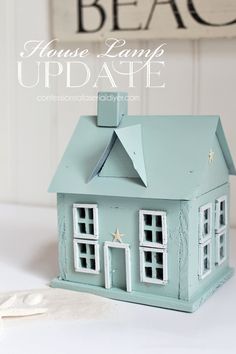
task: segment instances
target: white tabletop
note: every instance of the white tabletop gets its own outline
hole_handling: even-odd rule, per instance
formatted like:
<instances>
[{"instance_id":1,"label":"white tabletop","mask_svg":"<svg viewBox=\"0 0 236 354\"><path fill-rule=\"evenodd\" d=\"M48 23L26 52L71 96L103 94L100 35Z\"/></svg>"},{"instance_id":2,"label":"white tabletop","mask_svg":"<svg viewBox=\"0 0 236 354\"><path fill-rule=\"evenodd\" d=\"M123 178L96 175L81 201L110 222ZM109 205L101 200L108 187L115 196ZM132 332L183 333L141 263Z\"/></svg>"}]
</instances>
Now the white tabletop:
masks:
<instances>
[{"instance_id":1,"label":"white tabletop","mask_svg":"<svg viewBox=\"0 0 236 354\"><path fill-rule=\"evenodd\" d=\"M109 300L84 294L78 294L79 305L81 309L72 316L65 315L48 318L41 317L33 320L7 321L5 333L0 342L0 353L7 354L68 354L73 353L118 354L152 354L156 353L165 354L187 354L194 353L219 354L236 353L236 307L235 303L236 285L236 278L234 277L221 288L194 314L190 314ZM0 205L0 292L42 288L47 289L47 285L53 277L57 275L57 229L56 210L47 208L26 207L10 205ZM236 259L236 231L231 231L231 264L235 267ZM100 312L93 310L100 308ZM90 312L89 316L83 315Z\"/></svg>"}]
</instances>

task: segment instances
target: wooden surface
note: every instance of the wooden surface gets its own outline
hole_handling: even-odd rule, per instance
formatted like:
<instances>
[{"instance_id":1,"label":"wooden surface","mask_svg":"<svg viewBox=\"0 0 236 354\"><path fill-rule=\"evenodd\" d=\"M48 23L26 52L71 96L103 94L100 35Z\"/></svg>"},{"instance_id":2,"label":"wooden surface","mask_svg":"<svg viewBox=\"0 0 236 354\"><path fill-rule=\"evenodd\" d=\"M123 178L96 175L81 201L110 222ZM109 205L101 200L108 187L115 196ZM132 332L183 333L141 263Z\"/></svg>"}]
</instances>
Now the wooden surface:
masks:
<instances>
[{"instance_id":1,"label":"wooden surface","mask_svg":"<svg viewBox=\"0 0 236 354\"><path fill-rule=\"evenodd\" d=\"M72 133L79 116L83 114L96 114L96 103L83 101L79 102L52 101L38 102L37 96L47 96L54 95L62 97L68 96L96 95L97 90L89 85L82 89L77 90L65 88L65 76L60 77L51 89L44 89L42 82L36 87L30 90L22 88L17 82L16 69L16 62L23 47L24 42L30 39L50 39L49 11L48 0L20 0L1 0L0 5L0 33L2 53L1 57L0 74L1 78L0 87L1 102L0 109L0 163L1 167L0 182L0 201L23 203L38 205L55 205L55 196L47 194L48 186L57 164ZM143 82L145 76L139 75L135 83L135 88L129 90L129 94L141 97L139 101L130 103L129 114L220 114L233 155L236 161L236 144L235 95L236 73L235 67L236 49L236 39L218 39L187 41L168 40L165 57L166 65L162 72L162 77L166 84L166 89L145 89ZM93 44L85 43L92 53L86 62L94 69L94 76L98 69L98 59L94 56L104 48L104 43ZM236 178L232 178L232 189L231 200L232 206L231 223L236 226ZM154 48L161 41L134 40L128 46L136 48ZM34 80L31 63L26 69L27 80ZM119 78L119 90L126 89L126 78ZM104 80L98 89L102 90L109 89L107 84ZM79 73L75 73L75 80L79 78Z\"/></svg>"},{"instance_id":2,"label":"wooden surface","mask_svg":"<svg viewBox=\"0 0 236 354\"><path fill-rule=\"evenodd\" d=\"M76 297L74 293L70 296L73 307L79 298L81 307L72 312L69 304L69 308L63 310L65 303L65 297L59 299L59 303L55 301L52 310L47 318L39 318L8 321L4 337L0 339L1 353L8 354L58 354L73 353L77 349L81 352L103 354L104 350L112 354L128 353L133 354L151 354L160 352L166 354L214 354L234 354L236 350L235 338L236 324L236 311L235 302L236 280L235 276L221 288L194 314L189 314L116 301L102 299L89 295ZM1 299L5 298L3 292L19 290L44 288L43 294L47 293L45 286L58 272L57 263L56 211L52 208L25 207L10 205L0 205L0 232L2 236L0 240L0 283ZM236 232L232 230L231 235L231 265L236 266ZM55 312L57 304L62 306Z\"/></svg>"}]
</instances>

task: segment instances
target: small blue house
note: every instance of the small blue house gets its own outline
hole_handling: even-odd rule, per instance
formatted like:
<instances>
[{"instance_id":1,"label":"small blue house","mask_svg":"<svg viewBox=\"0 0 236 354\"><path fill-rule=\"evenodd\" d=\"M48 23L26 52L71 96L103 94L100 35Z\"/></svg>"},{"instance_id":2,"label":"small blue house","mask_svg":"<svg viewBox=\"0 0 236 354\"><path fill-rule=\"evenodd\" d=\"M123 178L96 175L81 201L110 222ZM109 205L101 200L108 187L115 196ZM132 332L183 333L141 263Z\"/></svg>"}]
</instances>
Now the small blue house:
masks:
<instances>
[{"instance_id":1,"label":"small blue house","mask_svg":"<svg viewBox=\"0 0 236 354\"><path fill-rule=\"evenodd\" d=\"M191 312L197 309L201 303L233 274L228 262L229 248L229 175L235 175L236 172L219 117L215 116L128 116L127 111L127 93L106 92L98 94L98 116L85 116L81 117L50 186L50 192L57 193L58 208L60 276L52 282L52 286L88 292L116 299L155 306Z\"/></svg>"}]
</instances>

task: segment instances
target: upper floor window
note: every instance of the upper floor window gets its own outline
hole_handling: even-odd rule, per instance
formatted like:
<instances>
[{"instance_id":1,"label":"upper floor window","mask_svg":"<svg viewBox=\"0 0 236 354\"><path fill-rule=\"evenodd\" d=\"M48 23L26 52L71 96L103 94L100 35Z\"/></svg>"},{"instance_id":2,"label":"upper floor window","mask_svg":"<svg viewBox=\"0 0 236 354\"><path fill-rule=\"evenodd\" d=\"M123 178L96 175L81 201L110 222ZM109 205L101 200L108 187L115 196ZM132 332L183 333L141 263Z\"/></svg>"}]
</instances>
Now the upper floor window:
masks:
<instances>
[{"instance_id":1,"label":"upper floor window","mask_svg":"<svg viewBox=\"0 0 236 354\"><path fill-rule=\"evenodd\" d=\"M74 232L74 236L75 238L96 239L98 238L98 214L97 205L93 204L74 204L73 207L73 214Z\"/></svg>"},{"instance_id":2,"label":"upper floor window","mask_svg":"<svg viewBox=\"0 0 236 354\"><path fill-rule=\"evenodd\" d=\"M212 237L212 203L211 205L210 203L201 207L200 208L200 241L201 243L206 241L207 240Z\"/></svg>"},{"instance_id":3,"label":"upper floor window","mask_svg":"<svg viewBox=\"0 0 236 354\"><path fill-rule=\"evenodd\" d=\"M224 230L225 227L226 229L227 223L227 198L226 196L222 196L216 200L216 223L215 228L217 233L218 233Z\"/></svg>"},{"instance_id":4,"label":"upper floor window","mask_svg":"<svg viewBox=\"0 0 236 354\"><path fill-rule=\"evenodd\" d=\"M140 223L140 245L150 247L165 248L167 241L167 235L166 216L166 212L157 211L141 210L139 215Z\"/></svg>"}]
</instances>

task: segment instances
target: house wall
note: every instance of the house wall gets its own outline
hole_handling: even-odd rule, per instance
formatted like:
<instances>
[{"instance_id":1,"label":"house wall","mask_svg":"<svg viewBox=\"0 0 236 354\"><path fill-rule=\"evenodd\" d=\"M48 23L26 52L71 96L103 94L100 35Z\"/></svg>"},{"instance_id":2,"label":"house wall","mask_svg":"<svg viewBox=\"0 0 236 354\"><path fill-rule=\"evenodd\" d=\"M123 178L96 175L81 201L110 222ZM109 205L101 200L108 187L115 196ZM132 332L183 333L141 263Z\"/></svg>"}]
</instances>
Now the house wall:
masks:
<instances>
[{"instance_id":1,"label":"house wall","mask_svg":"<svg viewBox=\"0 0 236 354\"><path fill-rule=\"evenodd\" d=\"M60 232L60 239L59 244L60 254L59 258L60 262L60 274L62 278L70 281L99 286L103 288L105 283L104 276L104 266L103 243L106 241L112 241L112 234L118 226L121 233L125 234L122 242L130 244L131 258L132 280L132 290L177 298L184 296L187 286L186 267L184 267L185 272L179 273L183 270L184 262L180 264L179 260L180 254L186 254L187 243L182 241L181 228L181 219L186 220L187 208L183 207L184 202L174 201L156 200L116 198L99 196L69 195L58 194L58 216ZM168 244L168 283L164 285L140 283L139 239L139 209L161 210L167 212ZM98 203L100 257L100 261L101 271L99 275L75 272L73 261L73 228L72 211L73 203ZM181 278L181 286L179 285Z\"/></svg>"},{"instance_id":2,"label":"house wall","mask_svg":"<svg viewBox=\"0 0 236 354\"><path fill-rule=\"evenodd\" d=\"M189 273L188 277L189 281L189 292L188 294L189 298L202 291L206 288L213 282L215 278L219 277L228 265L228 260L218 267L215 263L216 255L215 217L215 200L223 195L227 195L229 199L230 191L228 171L217 137L215 135L211 148L214 153L213 162L206 161L206 168L202 179L201 186L197 193L197 197L189 203ZM207 203L212 203L213 209L213 218L212 222L213 224L212 247L212 269L211 274L204 279L200 280L198 275L199 271L199 208ZM229 234L228 236L228 246L229 244ZM228 201L228 209L229 207L229 200ZM229 216L229 209L228 214Z\"/></svg>"},{"instance_id":3,"label":"house wall","mask_svg":"<svg viewBox=\"0 0 236 354\"><path fill-rule=\"evenodd\" d=\"M65 101L54 102L49 100L42 102L37 100L37 96L47 96L54 95L62 97L82 95L95 95L98 89L89 85L80 89L65 89L65 75L61 75L51 89L45 89L42 81L34 88L29 90L22 87L17 83L16 61L21 59L19 54L22 50L25 41L32 39L39 40L51 40L50 25L49 0L0 0L0 7L1 18L0 25L1 50L0 83L1 102L0 109L0 163L1 167L0 182L0 202L12 202L36 205L55 205L55 196L47 193L47 187L80 115L96 113L96 103ZM224 39L188 40L168 40L165 55L166 65L162 72L162 78L166 83L165 89L145 89L144 78L141 74L135 82L135 88L128 93L140 96L139 102L130 102L129 110L130 114L217 114L221 115L225 131L235 160L236 159L235 118L235 92L236 72L235 68L236 46L236 39ZM97 73L99 60L95 56L104 48L104 43L84 43L91 53L88 63ZM34 62L36 57L27 59L29 64L25 66L25 77L29 83L35 80ZM144 41L135 40L129 43L130 47L139 48L152 48L161 42L156 40ZM232 223L236 227L236 178L232 178ZM119 82L119 89L126 89L126 78L121 78ZM107 90L108 86L105 80L99 86L99 90ZM77 80L80 75L79 71L73 79Z\"/></svg>"},{"instance_id":4,"label":"house wall","mask_svg":"<svg viewBox=\"0 0 236 354\"><path fill-rule=\"evenodd\" d=\"M192 298L198 295L208 288L217 280L224 274L229 265L228 257L230 249L229 226L227 228L227 259L220 265L216 265L215 261L216 259L216 248L215 225L215 203L216 199L225 195L229 197L229 183L227 183L215 189L196 198L189 203L189 216L190 220L189 229L189 268L188 272L189 286L189 297ZM199 279L199 210L200 207L208 203L212 203L213 209L213 215L212 252L212 271L207 277L203 279ZM229 212L229 198L227 207Z\"/></svg>"}]
</instances>

